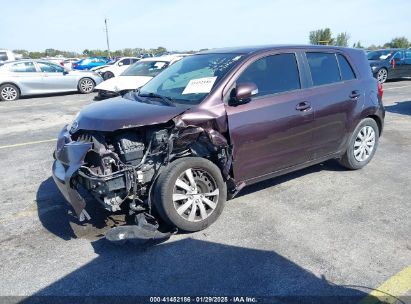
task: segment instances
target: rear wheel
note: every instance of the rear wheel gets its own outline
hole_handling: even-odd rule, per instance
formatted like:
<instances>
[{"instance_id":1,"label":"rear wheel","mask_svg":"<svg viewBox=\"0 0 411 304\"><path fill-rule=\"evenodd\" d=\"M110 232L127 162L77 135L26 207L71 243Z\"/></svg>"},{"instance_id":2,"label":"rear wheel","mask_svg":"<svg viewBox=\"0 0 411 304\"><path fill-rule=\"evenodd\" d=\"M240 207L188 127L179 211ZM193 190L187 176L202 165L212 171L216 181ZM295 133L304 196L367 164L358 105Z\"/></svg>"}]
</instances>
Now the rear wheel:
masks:
<instances>
[{"instance_id":1,"label":"rear wheel","mask_svg":"<svg viewBox=\"0 0 411 304\"><path fill-rule=\"evenodd\" d=\"M366 118L361 121L354 131L352 135L348 144L347 150L341 159L339 160L340 164L347 168L355 170L360 169L365 166L370 162L374 155L378 146L379 136L379 129L377 124L375 120L371 118Z\"/></svg>"},{"instance_id":2,"label":"rear wheel","mask_svg":"<svg viewBox=\"0 0 411 304\"><path fill-rule=\"evenodd\" d=\"M383 68L382 68L378 70L376 74L377 76L377 80L381 83L385 83L388 77L388 73L387 69Z\"/></svg>"},{"instance_id":3,"label":"rear wheel","mask_svg":"<svg viewBox=\"0 0 411 304\"><path fill-rule=\"evenodd\" d=\"M10 84L5 84L1 86L0 87L0 100L3 101L14 101L20 98L20 92L17 86Z\"/></svg>"},{"instance_id":4,"label":"rear wheel","mask_svg":"<svg viewBox=\"0 0 411 304\"><path fill-rule=\"evenodd\" d=\"M106 80L114 77L115 76L112 72L108 71L106 72L104 72L102 76L103 79Z\"/></svg>"},{"instance_id":5,"label":"rear wheel","mask_svg":"<svg viewBox=\"0 0 411 304\"><path fill-rule=\"evenodd\" d=\"M168 166L161 174L155 185L154 192L154 205L161 218L168 223L184 231L198 231L206 228L212 224L219 216L224 208L227 192L226 185L223 179L219 168L214 164L206 159L195 157L189 157L176 160Z\"/></svg>"},{"instance_id":6,"label":"rear wheel","mask_svg":"<svg viewBox=\"0 0 411 304\"><path fill-rule=\"evenodd\" d=\"M83 78L79 81L78 88L79 92L84 94L88 94L93 92L94 90L95 85L94 81L90 78Z\"/></svg>"}]
</instances>

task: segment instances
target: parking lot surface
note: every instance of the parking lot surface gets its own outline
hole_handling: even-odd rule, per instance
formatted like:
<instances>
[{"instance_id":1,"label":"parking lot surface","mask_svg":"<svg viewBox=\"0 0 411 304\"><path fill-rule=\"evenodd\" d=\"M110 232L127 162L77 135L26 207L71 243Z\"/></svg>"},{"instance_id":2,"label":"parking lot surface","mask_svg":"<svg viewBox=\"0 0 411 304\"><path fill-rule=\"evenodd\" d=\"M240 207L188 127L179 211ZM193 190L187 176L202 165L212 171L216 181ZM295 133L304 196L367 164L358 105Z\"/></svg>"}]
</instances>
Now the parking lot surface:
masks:
<instances>
[{"instance_id":1,"label":"parking lot surface","mask_svg":"<svg viewBox=\"0 0 411 304\"><path fill-rule=\"evenodd\" d=\"M245 188L236 198L228 202L222 215L216 223L202 232L176 235L163 244L145 248L131 245L115 246L100 237L115 220L95 217L92 223L81 226L75 222L50 176L55 138L64 124L70 122L81 107L92 102L93 95L70 94L27 98L11 103L0 103L0 163L1 173L0 194L0 292L0 296L65 295L249 295L257 296L277 295L348 295L365 296L397 275L400 284L393 284L392 294L411 296L409 282L411 258L411 80L388 82L384 86L384 102L387 111L384 131L375 157L367 167L358 171L348 171L331 161Z\"/></svg>"}]
</instances>

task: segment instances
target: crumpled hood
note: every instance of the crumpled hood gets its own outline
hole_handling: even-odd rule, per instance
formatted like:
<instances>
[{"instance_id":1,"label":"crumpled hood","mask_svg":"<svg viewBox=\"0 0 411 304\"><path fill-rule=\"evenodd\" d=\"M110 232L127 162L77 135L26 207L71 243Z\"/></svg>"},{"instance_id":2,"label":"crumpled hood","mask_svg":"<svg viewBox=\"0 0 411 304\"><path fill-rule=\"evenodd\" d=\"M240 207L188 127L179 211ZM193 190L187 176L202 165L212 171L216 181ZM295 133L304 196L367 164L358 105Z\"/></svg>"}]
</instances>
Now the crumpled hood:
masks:
<instances>
[{"instance_id":1,"label":"crumpled hood","mask_svg":"<svg viewBox=\"0 0 411 304\"><path fill-rule=\"evenodd\" d=\"M114 131L120 129L161 123L165 123L186 110L186 107L149 104L127 99L120 96L91 104L83 108L78 114L72 124L72 129L78 130Z\"/></svg>"},{"instance_id":2,"label":"crumpled hood","mask_svg":"<svg viewBox=\"0 0 411 304\"><path fill-rule=\"evenodd\" d=\"M148 76L118 76L109 79L96 86L95 89L98 90L112 91L113 92L125 90L132 90L137 89L142 86L146 84L148 81L152 79L152 77Z\"/></svg>"}]
</instances>

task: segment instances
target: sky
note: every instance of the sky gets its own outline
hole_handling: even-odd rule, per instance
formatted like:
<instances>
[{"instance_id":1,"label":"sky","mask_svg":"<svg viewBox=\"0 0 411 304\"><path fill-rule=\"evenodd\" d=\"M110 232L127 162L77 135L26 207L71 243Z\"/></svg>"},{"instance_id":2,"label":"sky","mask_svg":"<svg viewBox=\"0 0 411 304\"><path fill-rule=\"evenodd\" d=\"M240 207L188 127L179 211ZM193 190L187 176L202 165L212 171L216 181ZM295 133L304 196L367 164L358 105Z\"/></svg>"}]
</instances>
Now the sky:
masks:
<instances>
[{"instance_id":1,"label":"sky","mask_svg":"<svg viewBox=\"0 0 411 304\"><path fill-rule=\"evenodd\" d=\"M42 51L48 48L80 52L86 49L107 49L104 28L104 19L108 18L110 49L114 50L126 48L155 48L161 45L169 50L197 50L203 48L212 48L233 46L275 44L307 44L309 31L329 27L335 36L340 32L347 32L350 36L349 45L360 40L362 45L368 46L372 44L381 45L397 36L404 36L411 40L411 0L397 0L393 2L385 0L197 0L33 0L0 0L1 15L0 22L0 48L11 49L25 49L31 51Z\"/></svg>"}]
</instances>

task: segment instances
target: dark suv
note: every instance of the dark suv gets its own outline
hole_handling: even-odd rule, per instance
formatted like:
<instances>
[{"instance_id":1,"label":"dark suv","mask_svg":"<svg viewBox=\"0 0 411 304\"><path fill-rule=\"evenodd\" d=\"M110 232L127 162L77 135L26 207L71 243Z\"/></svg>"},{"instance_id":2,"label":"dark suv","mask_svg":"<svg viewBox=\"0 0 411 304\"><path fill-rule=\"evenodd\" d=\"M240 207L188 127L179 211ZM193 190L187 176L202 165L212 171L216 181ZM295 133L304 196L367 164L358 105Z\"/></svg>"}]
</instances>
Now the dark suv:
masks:
<instances>
[{"instance_id":1,"label":"dark suv","mask_svg":"<svg viewBox=\"0 0 411 304\"><path fill-rule=\"evenodd\" d=\"M107 209L113 211L122 210L134 216L144 214L146 218L157 218L184 231L198 231L212 224L222 212L226 199L232 197L245 186L331 159L338 159L341 164L350 169L360 169L369 163L376 151L383 126L385 112L382 103L382 89L372 74L365 52L353 49L321 46L264 46L212 50L186 57L161 73L138 91L87 106L78 113L70 128L66 126L59 135L53 168L53 176L58 186L81 220L90 216L85 210L85 202L78 192L78 186L84 188Z\"/></svg>"}]
</instances>

